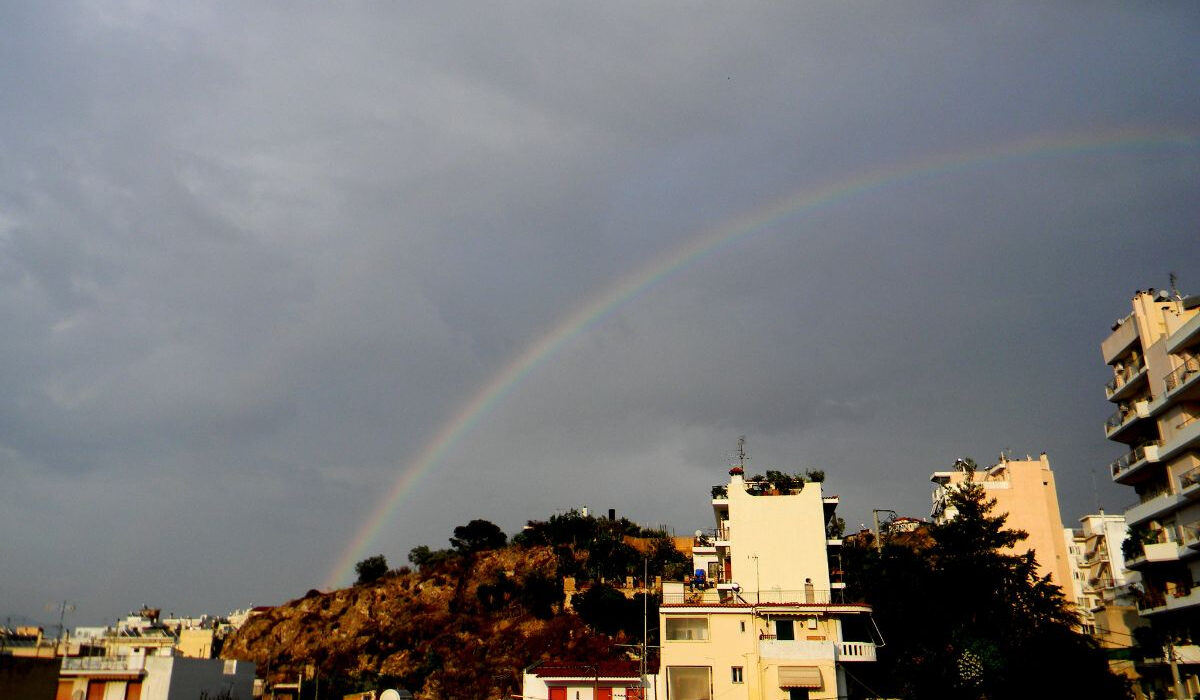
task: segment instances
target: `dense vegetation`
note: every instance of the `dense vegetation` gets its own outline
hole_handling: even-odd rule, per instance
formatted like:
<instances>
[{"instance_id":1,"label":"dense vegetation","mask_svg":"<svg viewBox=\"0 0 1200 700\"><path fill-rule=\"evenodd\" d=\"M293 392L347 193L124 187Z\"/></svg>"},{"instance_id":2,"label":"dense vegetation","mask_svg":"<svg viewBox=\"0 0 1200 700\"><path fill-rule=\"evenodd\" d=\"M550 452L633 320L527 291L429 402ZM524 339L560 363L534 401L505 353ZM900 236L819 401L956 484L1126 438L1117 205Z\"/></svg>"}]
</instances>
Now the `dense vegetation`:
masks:
<instances>
[{"instance_id":1,"label":"dense vegetation","mask_svg":"<svg viewBox=\"0 0 1200 700\"><path fill-rule=\"evenodd\" d=\"M413 548L409 554L410 567L389 571L382 555L366 558L357 565L358 581L354 587L328 593L316 591L248 621L226 646L223 656L253 660L272 681L296 680L297 675L312 671L304 696L320 688L320 697L337 697L353 691L389 687L406 688L421 698L501 697L520 692L520 670L539 660L606 660L628 657L642 637L644 609L652 619L650 646L656 645L657 599L619 588L627 577L683 576L689 563L664 532L641 528L625 519L598 519L572 510L543 521L532 521L511 540L495 525L482 519L454 528L449 549ZM564 597L564 577L573 577L579 591L568 604Z\"/></svg>"},{"instance_id":2,"label":"dense vegetation","mask_svg":"<svg viewBox=\"0 0 1200 700\"><path fill-rule=\"evenodd\" d=\"M949 495L949 506L958 512L954 518L924 531L886 539L878 549L869 541L846 547L843 556L851 592L870 603L886 642L879 650L879 663L862 671L861 684L889 697L967 700L1043 697L1127 698L1125 680L1110 673L1105 657L1092 638L1075 631L1076 617L1058 586L1038 575L1032 551L1017 553L1012 550L1027 534L1005 528L1005 516L991 514L995 502L987 499L983 487L971 480Z\"/></svg>"}]
</instances>

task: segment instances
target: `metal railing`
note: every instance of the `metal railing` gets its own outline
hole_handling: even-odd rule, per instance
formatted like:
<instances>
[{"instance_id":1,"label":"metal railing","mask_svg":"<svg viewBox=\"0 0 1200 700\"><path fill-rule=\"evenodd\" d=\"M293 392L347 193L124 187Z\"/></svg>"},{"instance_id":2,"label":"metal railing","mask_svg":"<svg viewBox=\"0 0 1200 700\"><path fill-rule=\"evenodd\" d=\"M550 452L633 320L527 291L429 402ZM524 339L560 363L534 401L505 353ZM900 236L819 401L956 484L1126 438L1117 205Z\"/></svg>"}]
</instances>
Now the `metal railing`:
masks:
<instances>
[{"instance_id":1,"label":"metal railing","mask_svg":"<svg viewBox=\"0 0 1200 700\"><path fill-rule=\"evenodd\" d=\"M1106 431L1111 432L1121 426L1132 413L1134 413L1133 408L1121 407L1106 419L1105 424Z\"/></svg>"},{"instance_id":2,"label":"metal railing","mask_svg":"<svg viewBox=\"0 0 1200 700\"><path fill-rule=\"evenodd\" d=\"M746 605L809 605L852 604L862 602L845 595L845 589L811 589L791 590L769 589L757 592L744 590L731 592L729 600L717 604ZM682 593L663 593L662 604L683 604L689 602L692 596L686 591Z\"/></svg>"},{"instance_id":3,"label":"metal railing","mask_svg":"<svg viewBox=\"0 0 1200 700\"><path fill-rule=\"evenodd\" d=\"M1134 464L1143 460L1146 456L1146 447L1151 446L1158 446L1162 443L1158 441L1149 441L1139 445L1124 455L1110 463L1110 467L1113 477L1117 476Z\"/></svg>"},{"instance_id":4,"label":"metal railing","mask_svg":"<svg viewBox=\"0 0 1200 700\"><path fill-rule=\"evenodd\" d=\"M1200 483L1200 467L1196 467L1184 473L1179 477L1181 489L1186 489L1199 483Z\"/></svg>"},{"instance_id":5,"label":"metal railing","mask_svg":"<svg viewBox=\"0 0 1200 700\"><path fill-rule=\"evenodd\" d=\"M1146 368L1143 359L1139 358L1131 364L1126 366L1120 371L1106 384L1106 388L1110 396L1131 380L1136 377Z\"/></svg>"},{"instance_id":6,"label":"metal railing","mask_svg":"<svg viewBox=\"0 0 1200 700\"><path fill-rule=\"evenodd\" d=\"M144 667L145 658L139 655L135 656L86 657L63 657L61 671L141 671Z\"/></svg>"},{"instance_id":7,"label":"metal railing","mask_svg":"<svg viewBox=\"0 0 1200 700\"><path fill-rule=\"evenodd\" d=\"M1181 365L1174 370L1165 377L1165 387L1168 392L1175 389L1188 381L1190 376L1200 372L1200 358L1189 358Z\"/></svg>"}]
</instances>

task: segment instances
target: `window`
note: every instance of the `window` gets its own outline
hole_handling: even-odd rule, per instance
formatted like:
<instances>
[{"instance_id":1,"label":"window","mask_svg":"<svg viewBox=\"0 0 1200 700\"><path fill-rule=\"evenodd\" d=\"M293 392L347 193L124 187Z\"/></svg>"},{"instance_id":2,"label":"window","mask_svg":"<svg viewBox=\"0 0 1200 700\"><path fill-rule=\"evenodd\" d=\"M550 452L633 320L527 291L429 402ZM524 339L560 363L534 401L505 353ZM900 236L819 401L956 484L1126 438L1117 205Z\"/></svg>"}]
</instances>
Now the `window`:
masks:
<instances>
[{"instance_id":1,"label":"window","mask_svg":"<svg viewBox=\"0 0 1200 700\"><path fill-rule=\"evenodd\" d=\"M667 641L708 641L708 618L669 618L666 621L665 633Z\"/></svg>"},{"instance_id":2,"label":"window","mask_svg":"<svg viewBox=\"0 0 1200 700\"><path fill-rule=\"evenodd\" d=\"M667 666L668 700L712 700L711 687L711 667Z\"/></svg>"},{"instance_id":3,"label":"window","mask_svg":"<svg viewBox=\"0 0 1200 700\"><path fill-rule=\"evenodd\" d=\"M791 688L789 691L789 700L809 700L809 690L805 688Z\"/></svg>"},{"instance_id":4,"label":"window","mask_svg":"<svg viewBox=\"0 0 1200 700\"><path fill-rule=\"evenodd\" d=\"M731 668L731 682L735 684L740 684L744 682L743 671L743 667L735 666Z\"/></svg>"},{"instance_id":5,"label":"window","mask_svg":"<svg viewBox=\"0 0 1200 700\"><path fill-rule=\"evenodd\" d=\"M776 638L779 640L795 640L794 625L794 620L775 620L776 634Z\"/></svg>"},{"instance_id":6,"label":"window","mask_svg":"<svg viewBox=\"0 0 1200 700\"><path fill-rule=\"evenodd\" d=\"M746 626L745 621L739 621L739 625L740 631L744 633L746 630Z\"/></svg>"}]
</instances>

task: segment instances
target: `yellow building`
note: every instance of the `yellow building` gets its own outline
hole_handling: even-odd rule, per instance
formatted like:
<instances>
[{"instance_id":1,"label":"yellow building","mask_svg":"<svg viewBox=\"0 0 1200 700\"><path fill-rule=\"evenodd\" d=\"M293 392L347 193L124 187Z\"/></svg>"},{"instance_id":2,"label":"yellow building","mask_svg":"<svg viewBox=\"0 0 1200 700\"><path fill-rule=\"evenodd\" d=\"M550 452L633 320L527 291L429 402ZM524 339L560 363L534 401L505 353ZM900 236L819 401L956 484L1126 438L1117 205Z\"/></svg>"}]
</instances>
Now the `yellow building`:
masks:
<instances>
[{"instance_id":1,"label":"yellow building","mask_svg":"<svg viewBox=\"0 0 1200 700\"><path fill-rule=\"evenodd\" d=\"M1072 593L1072 570L1059 507L1054 477L1046 454L1042 453L1039 459L1012 460L1002 456L996 464L984 470L971 473L971 478L983 487L988 498L996 500L995 515L1007 514L1007 528L1025 531L1029 536L1016 544L1016 551L1034 550L1040 576L1050 575L1053 582L1061 587L1069 598ZM950 490L963 483L968 477L968 472L960 470L934 472L930 480L937 485L933 495L932 519L939 521L953 517L953 511L947 507L947 496Z\"/></svg>"},{"instance_id":2,"label":"yellow building","mask_svg":"<svg viewBox=\"0 0 1200 700\"><path fill-rule=\"evenodd\" d=\"M823 496L821 483L782 483L743 479L740 468L734 468L728 484L714 488L712 502L717 528L698 532L692 558L699 575L687 584L665 585L660 613L662 644L660 679L666 700L756 699L837 698L847 694L843 663L875 661L875 644L869 605L844 600L839 563L840 540L827 538L827 526L839 502L836 496Z\"/></svg>"}]
</instances>

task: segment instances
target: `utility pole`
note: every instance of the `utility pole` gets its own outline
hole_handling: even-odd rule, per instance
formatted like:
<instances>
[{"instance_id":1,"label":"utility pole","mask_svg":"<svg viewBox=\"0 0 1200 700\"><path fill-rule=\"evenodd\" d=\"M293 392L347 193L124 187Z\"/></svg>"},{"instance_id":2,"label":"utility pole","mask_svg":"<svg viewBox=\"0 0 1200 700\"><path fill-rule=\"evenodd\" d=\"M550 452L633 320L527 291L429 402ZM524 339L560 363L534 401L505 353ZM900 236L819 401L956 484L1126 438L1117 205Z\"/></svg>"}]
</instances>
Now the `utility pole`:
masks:
<instances>
[{"instance_id":1,"label":"utility pole","mask_svg":"<svg viewBox=\"0 0 1200 700\"><path fill-rule=\"evenodd\" d=\"M875 544L877 551L881 551L882 547L882 533L880 526L879 513L892 513L893 519L898 516L896 511L889 509L873 509L872 511L875 529Z\"/></svg>"},{"instance_id":2,"label":"utility pole","mask_svg":"<svg viewBox=\"0 0 1200 700\"><path fill-rule=\"evenodd\" d=\"M1185 693L1178 668L1176 656L1174 650L1172 635L1169 631L1166 637L1165 652L1170 669L1173 681L1173 690L1175 698L1179 700L1184 700L1187 696Z\"/></svg>"}]
</instances>

